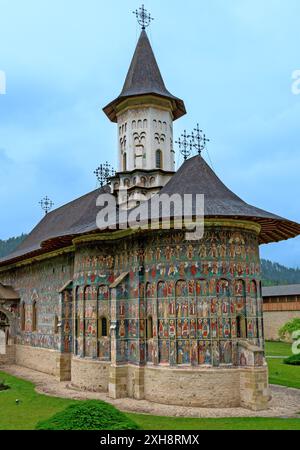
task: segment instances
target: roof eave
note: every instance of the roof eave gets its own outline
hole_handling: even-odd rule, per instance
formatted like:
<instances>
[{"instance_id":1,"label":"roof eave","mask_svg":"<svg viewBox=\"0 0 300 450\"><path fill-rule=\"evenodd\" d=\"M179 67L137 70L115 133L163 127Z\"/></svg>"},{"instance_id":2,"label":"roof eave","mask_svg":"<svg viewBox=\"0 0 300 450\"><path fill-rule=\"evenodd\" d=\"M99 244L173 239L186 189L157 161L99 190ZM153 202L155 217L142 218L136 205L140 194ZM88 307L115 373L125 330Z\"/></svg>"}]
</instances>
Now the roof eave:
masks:
<instances>
[{"instance_id":1,"label":"roof eave","mask_svg":"<svg viewBox=\"0 0 300 450\"><path fill-rule=\"evenodd\" d=\"M117 115L118 113L117 108L124 100L136 97L141 97L149 95L160 98L169 100L172 102L173 106L172 110L173 116L174 121L184 116L187 112L185 106L184 101L178 98L174 97L170 97L166 95L161 95L154 92L146 92L141 94L135 94L128 96L120 96L118 97L103 108L103 112L104 112L111 122L116 123L118 122Z\"/></svg>"}]
</instances>

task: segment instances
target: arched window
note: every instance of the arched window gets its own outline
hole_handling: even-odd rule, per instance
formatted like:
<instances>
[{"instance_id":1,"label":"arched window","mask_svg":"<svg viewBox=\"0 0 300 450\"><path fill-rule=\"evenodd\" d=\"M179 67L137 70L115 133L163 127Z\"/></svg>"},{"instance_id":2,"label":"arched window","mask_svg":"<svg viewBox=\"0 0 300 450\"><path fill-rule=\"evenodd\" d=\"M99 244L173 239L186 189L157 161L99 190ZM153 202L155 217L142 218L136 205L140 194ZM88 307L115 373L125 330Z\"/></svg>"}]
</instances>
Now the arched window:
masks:
<instances>
[{"instance_id":1,"label":"arched window","mask_svg":"<svg viewBox=\"0 0 300 450\"><path fill-rule=\"evenodd\" d=\"M26 315L25 304L23 301L21 305L20 316L21 321L20 328L21 326L21 331L25 331L25 325Z\"/></svg>"},{"instance_id":2,"label":"arched window","mask_svg":"<svg viewBox=\"0 0 300 450\"><path fill-rule=\"evenodd\" d=\"M59 324L58 320L58 316L56 315L55 314L54 323L54 334L58 334L59 330L59 328L58 324Z\"/></svg>"},{"instance_id":3,"label":"arched window","mask_svg":"<svg viewBox=\"0 0 300 450\"><path fill-rule=\"evenodd\" d=\"M239 316L237 318L237 338L244 339L248 338L247 337L247 321L245 317Z\"/></svg>"},{"instance_id":4,"label":"arched window","mask_svg":"<svg viewBox=\"0 0 300 450\"><path fill-rule=\"evenodd\" d=\"M36 331L37 329L37 304L35 300L32 305L32 331Z\"/></svg>"},{"instance_id":5,"label":"arched window","mask_svg":"<svg viewBox=\"0 0 300 450\"><path fill-rule=\"evenodd\" d=\"M125 152L123 155L123 171L127 171L127 155Z\"/></svg>"},{"instance_id":6,"label":"arched window","mask_svg":"<svg viewBox=\"0 0 300 450\"><path fill-rule=\"evenodd\" d=\"M157 169L161 169L163 168L162 159L162 152L161 150L157 150L156 153L156 167Z\"/></svg>"},{"instance_id":7,"label":"arched window","mask_svg":"<svg viewBox=\"0 0 300 450\"><path fill-rule=\"evenodd\" d=\"M98 322L98 333L99 337L108 337L108 321L106 317L101 317Z\"/></svg>"},{"instance_id":8,"label":"arched window","mask_svg":"<svg viewBox=\"0 0 300 450\"><path fill-rule=\"evenodd\" d=\"M153 337L153 320L152 316L149 316L146 323L146 333L147 339L152 339Z\"/></svg>"}]
</instances>

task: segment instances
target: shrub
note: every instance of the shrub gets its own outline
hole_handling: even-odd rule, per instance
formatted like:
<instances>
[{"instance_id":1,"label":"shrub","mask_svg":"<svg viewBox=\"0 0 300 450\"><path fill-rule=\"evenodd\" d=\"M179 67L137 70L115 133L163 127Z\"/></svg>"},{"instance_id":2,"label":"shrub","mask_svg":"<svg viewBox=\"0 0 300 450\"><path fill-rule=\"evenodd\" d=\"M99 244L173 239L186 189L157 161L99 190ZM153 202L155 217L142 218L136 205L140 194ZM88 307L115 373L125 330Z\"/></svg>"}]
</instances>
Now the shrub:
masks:
<instances>
[{"instance_id":1,"label":"shrub","mask_svg":"<svg viewBox=\"0 0 300 450\"><path fill-rule=\"evenodd\" d=\"M294 355L290 357L284 359L284 364L298 366L300 366L300 354L296 355Z\"/></svg>"},{"instance_id":2,"label":"shrub","mask_svg":"<svg viewBox=\"0 0 300 450\"><path fill-rule=\"evenodd\" d=\"M288 339L291 340L292 338L292 334L300 330L300 318L296 318L291 321L285 324L279 331L279 335L280 339L284 340Z\"/></svg>"},{"instance_id":3,"label":"shrub","mask_svg":"<svg viewBox=\"0 0 300 450\"><path fill-rule=\"evenodd\" d=\"M0 380L0 391L2 391L10 389L10 387L8 385L7 386L3 380Z\"/></svg>"},{"instance_id":4,"label":"shrub","mask_svg":"<svg viewBox=\"0 0 300 450\"><path fill-rule=\"evenodd\" d=\"M107 430L111 431L116 430L135 430L139 429L138 425L136 424L123 413L111 405L101 401L92 400L90 401L82 401L70 406L47 420L39 422L36 426L36 430Z\"/></svg>"}]
</instances>

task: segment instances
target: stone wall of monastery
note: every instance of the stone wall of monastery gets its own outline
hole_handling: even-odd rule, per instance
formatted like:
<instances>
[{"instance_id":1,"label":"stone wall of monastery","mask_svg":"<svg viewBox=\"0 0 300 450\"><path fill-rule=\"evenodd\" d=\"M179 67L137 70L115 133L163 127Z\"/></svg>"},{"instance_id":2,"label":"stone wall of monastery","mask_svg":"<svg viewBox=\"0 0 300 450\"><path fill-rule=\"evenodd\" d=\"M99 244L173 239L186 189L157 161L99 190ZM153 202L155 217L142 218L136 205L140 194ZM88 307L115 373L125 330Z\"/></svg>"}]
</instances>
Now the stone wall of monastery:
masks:
<instances>
[{"instance_id":1,"label":"stone wall of monastery","mask_svg":"<svg viewBox=\"0 0 300 450\"><path fill-rule=\"evenodd\" d=\"M265 340L273 341L274 340L279 340L279 329L288 322L296 318L300 318L300 311L265 311L263 315L264 319L264 332Z\"/></svg>"},{"instance_id":2,"label":"stone wall of monastery","mask_svg":"<svg viewBox=\"0 0 300 450\"><path fill-rule=\"evenodd\" d=\"M98 392L107 392L108 390L109 371L110 363L106 362L84 359L73 357L71 363L71 377L72 385L81 389L86 390Z\"/></svg>"}]
</instances>

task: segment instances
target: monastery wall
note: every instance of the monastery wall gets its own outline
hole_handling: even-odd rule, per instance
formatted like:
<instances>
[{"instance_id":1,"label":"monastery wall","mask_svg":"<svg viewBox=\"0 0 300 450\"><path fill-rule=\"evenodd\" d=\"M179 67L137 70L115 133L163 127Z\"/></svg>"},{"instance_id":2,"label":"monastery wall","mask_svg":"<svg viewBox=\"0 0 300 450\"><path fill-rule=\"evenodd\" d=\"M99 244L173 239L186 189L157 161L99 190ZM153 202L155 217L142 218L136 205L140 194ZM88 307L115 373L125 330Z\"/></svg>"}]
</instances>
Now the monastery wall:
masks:
<instances>
[{"instance_id":1,"label":"monastery wall","mask_svg":"<svg viewBox=\"0 0 300 450\"><path fill-rule=\"evenodd\" d=\"M264 319L264 332L265 340L273 341L279 340L279 329L288 322L296 318L300 318L300 311L264 311L263 315Z\"/></svg>"},{"instance_id":2,"label":"monastery wall","mask_svg":"<svg viewBox=\"0 0 300 450\"><path fill-rule=\"evenodd\" d=\"M109 371L110 363L108 362L95 361L73 357L71 363L72 385L81 389L86 390L98 392L108 392Z\"/></svg>"}]
</instances>

